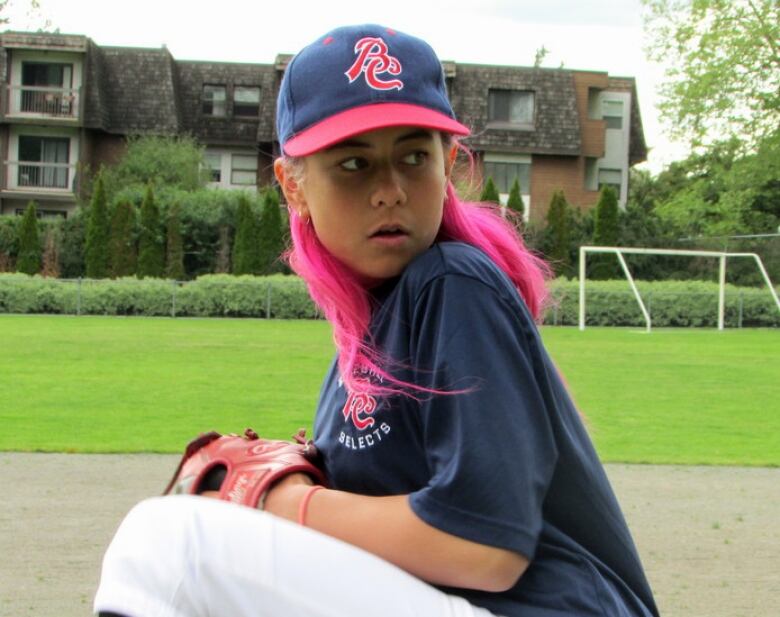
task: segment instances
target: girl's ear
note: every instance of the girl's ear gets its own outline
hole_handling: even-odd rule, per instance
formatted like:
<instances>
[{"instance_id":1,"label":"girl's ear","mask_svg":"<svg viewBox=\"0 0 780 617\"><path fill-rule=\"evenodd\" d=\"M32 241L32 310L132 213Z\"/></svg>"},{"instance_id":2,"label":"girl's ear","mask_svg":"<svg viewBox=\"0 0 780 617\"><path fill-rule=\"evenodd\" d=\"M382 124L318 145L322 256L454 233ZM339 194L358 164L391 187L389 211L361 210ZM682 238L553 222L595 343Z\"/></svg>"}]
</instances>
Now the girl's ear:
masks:
<instances>
[{"instance_id":1,"label":"girl's ear","mask_svg":"<svg viewBox=\"0 0 780 617\"><path fill-rule=\"evenodd\" d=\"M301 184L294 176L288 166L283 159L279 158L274 161L274 173L284 195L288 208L295 210L303 220L308 219L308 207L306 203L305 196Z\"/></svg>"},{"instance_id":2,"label":"girl's ear","mask_svg":"<svg viewBox=\"0 0 780 617\"><path fill-rule=\"evenodd\" d=\"M457 145L453 144L450 148L445 160L445 175L448 181L451 177L451 175L457 156L458 150Z\"/></svg>"}]
</instances>

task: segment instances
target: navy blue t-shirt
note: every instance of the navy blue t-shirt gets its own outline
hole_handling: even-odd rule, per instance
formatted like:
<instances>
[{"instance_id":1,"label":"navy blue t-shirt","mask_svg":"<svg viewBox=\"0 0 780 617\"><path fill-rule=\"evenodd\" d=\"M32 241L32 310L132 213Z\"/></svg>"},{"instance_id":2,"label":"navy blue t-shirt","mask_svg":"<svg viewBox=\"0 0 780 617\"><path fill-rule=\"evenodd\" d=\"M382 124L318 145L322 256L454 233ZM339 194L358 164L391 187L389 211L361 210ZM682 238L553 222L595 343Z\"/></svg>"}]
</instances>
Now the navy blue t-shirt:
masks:
<instances>
[{"instance_id":1,"label":"navy blue t-shirt","mask_svg":"<svg viewBox=\"0 0 780 617\"><path fill-rule=\"evenodd\" d=\"M480 250L458 242L439 243L415 259L400 276L374 291L378 302L370 328L374 343L391 362L386 368L401 379L432 388L460 392L446 395L374 396L346 392L334 361L322 389L315 422L315 440L334 488L369 495L409 494L411 509L428 524L459 537L518 552L530 560L530 566L512 589L498 593L452 588L444 589L505 617L541 617L598 615L644 617L658 614L635 547L611 487L574 406L542 344L528 309L506 275ZM381 380L378 375L363 375L366 379Z\"/></svg>"}]
</instances>

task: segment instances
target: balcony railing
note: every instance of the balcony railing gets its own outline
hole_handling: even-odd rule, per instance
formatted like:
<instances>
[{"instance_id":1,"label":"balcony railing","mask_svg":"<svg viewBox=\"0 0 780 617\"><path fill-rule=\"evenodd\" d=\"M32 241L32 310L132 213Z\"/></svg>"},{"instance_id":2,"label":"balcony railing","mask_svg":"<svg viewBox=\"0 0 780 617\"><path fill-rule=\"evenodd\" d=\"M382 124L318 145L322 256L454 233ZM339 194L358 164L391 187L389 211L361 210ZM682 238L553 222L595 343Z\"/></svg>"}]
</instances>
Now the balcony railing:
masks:
<instances>
[{"instance_id":1,"label":"balcony railing","mask_svg":"<svg viewBox=\"0 0 780 617\"><path fill-rule=\"evenodd\" d=\"M8 115L29 115L75 119L79 113L79 89L72 89L49 87L9 85L8 90Z\"/></svg>"},{"instance_id":2,"label":"balcony railing","mask_svg":"<svg viewBox=\"0 0 780 617\"><path fill-rule=\"evenodd\" d=\"M76 167L75 165L66 163L34 162L28 161L7 161L6 165L8 170L7 185L9 189L22 189L26 188L72 190L71 183L72 175Z\"/></svg>"}]
</instances>

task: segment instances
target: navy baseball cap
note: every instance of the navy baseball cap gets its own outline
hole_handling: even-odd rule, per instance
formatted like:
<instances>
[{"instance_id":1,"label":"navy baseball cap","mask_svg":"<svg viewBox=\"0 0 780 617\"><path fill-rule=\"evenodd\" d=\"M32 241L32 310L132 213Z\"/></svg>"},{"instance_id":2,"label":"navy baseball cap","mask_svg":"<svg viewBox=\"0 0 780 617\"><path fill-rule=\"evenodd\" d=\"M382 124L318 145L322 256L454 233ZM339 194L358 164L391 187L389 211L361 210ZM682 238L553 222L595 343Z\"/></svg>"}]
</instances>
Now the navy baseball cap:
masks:
<instances>
[{"instance_id":1,"label":"navy baseball cap","mask_svg":"<svg viewBox=\"0 0 780 617\"><path fill-rule=\"evenodd\" d=\"M289 63L282 81L277 103L277 134L284 154L291 156L306 156L365 131L395 126L419 126L458 135L468 135L470 130L456 120L447 95L442 66L433 49L421 39L379 25L360 25L336 28L300 51Z\"/></svg>"}]
</instances>

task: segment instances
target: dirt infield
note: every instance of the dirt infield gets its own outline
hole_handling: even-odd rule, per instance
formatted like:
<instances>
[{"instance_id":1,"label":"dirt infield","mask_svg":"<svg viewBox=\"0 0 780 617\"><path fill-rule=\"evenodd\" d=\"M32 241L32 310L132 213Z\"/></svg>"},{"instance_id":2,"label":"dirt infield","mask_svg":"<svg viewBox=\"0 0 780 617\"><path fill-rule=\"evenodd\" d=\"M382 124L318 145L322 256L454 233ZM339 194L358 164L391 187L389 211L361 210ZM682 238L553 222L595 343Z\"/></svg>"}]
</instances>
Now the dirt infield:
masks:
<instances>
[{"instance_id":1,"label":"dirt infield","mask_svg":"<svg viewBox=\"0 0 780 617\"><path fill-rule=\"evenodd\" d=\"M628 518L664 617L776 617L780 612L780 469L610 465L606 466ZM123 514L138 500L159 492L178 461L178 456L154 455L84 455L0 453L0 472L7 483L0 511L0 617L71 617L91 615L91 601L98 579L101 556Z\"/></svg>"}]
</instances>

